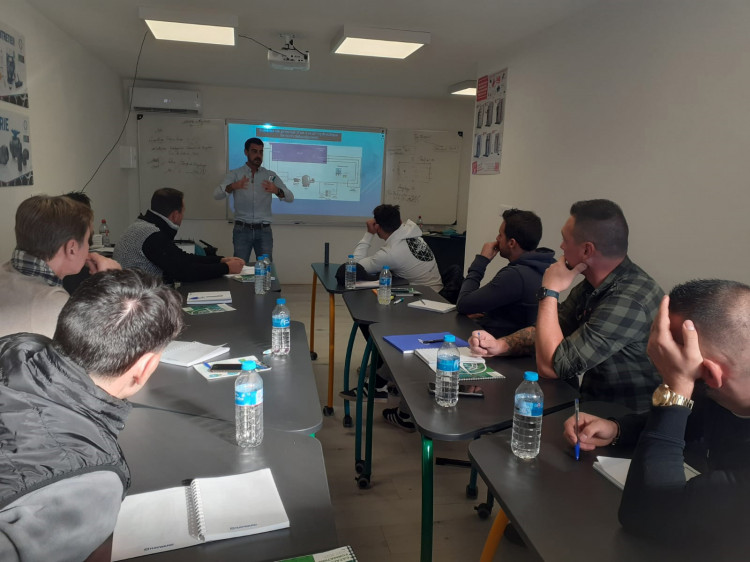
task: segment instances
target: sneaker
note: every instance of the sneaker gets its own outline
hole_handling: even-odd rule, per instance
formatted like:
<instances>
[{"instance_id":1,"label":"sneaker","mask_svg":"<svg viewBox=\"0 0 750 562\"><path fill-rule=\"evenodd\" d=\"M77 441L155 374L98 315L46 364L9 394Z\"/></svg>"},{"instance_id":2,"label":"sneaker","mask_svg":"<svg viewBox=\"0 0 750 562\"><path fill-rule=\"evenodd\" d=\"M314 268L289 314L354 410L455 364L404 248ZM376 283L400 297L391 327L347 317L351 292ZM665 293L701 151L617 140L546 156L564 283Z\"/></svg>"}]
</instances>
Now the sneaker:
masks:
<instances>
[{"instance_id":1,"label":"sneaker","mask_svg":"<svg viewBox=\"0 0 750 562\"><path fill-rule=\"evenodd\" d=\"M401 413L397 407L395 408L383 409L383 416L385 421L409 433L414 432L416 428L414 424L411 420L411 416L402 412Z\"/></svg>"},{"instance_id":2,"label":"sneaker","mask_svg":"<svg viewBox=\"0 0 750 562\"><path fill-rule=\"evenodd\" d=\"M388 394L387 387L383 386L382 388L376 388L373 401L382 403L388 401ZM346 400L352 401L356 401L357 397L357 388L352 388L348 390L339 392L339 396ZM368 388L366 385L363 389L363 400L367 400L368 394Z\"/></svg>"}]
</instances>

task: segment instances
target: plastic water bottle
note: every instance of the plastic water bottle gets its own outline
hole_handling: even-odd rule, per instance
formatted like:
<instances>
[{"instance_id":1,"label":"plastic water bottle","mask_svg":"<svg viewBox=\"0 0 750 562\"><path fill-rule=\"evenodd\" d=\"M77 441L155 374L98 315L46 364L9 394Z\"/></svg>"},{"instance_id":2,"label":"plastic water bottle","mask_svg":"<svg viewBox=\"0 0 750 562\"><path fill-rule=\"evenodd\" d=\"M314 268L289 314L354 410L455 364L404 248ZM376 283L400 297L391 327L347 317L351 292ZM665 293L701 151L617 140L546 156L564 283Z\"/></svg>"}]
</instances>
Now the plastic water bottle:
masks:
<instances>
[{"instance_id":1,"label":"plastic water bottle","mask_svg":"<svg viewBox=\"0 0 750 562\"><path fill-rule=\"evenodd\" d=\"M265 277L266 273L262 256L256 256L256 260L254 268L255 280L255 294L260 295L265 294Z\"/></svg>"},{"instance_id":2,"label":"plastic water bottle","mask_svg":"<svg viewBox=\"0 0 750 562\"><path fill-rule=\"evenodd\" d=\"M526 371L524 375L524 381L520 384L515 393L514 413L511 444L511 449L516 456L522 459L533 459L538 455L540 448L544 395L538 384L538 376L536 372Z\"/></svg>"},{"instance_id":3,"label":"plastic water bottle","mask_svg":"<svg viewBox=\"0 0 750 562\"><path fill-rule=\"evenodd\" d=\"M110 231L105 219L101 219L101 224L99 229L99 233L102 237L102 245L106 247L110 246Z\"/></svg>"},{"instance_id":4,"label":"plastic water bottle","mask_svg":"<svg viewBox=\"0 0 750 562\"><path fill-rule=\"evenodd\" d=\"M279 298L277 304L272 313L272 353L276 356L288 355L290 351L291 340L290 331L290 315L289 310L285 305L287 299Z\"/></svg>"},{"instance_id":5,"label":"plastic water bottle","mask_svg":"<svg viewBox=\"0 0 750 562\"><path fill-rule=\"evenodd\" d=\"M378 303L382 305L388 305L391 300L391 289L392 275L388 266L384 265L379 278L378 299Z\"/></svg>"},{"instance_id":6,"label":"plastic water bottle","mask_svg":"<svg viewBox=\"0 0 750 562\"><path fill-rule=\"evenodd\" d=\"M254 361L242 361L242 372L235 381L236 442L241 447L256 447L262 443L264 433L263 414L263 380L256 370L256 365Z\"/></svg>"},{"instance_id":7,"label":"plastic water bottle","mask_svg":"<svg viewBox=\"0 0 750 562\"><path fill-rule=\"evenodd\" d=\"M265 270L264 287L266 293L271 291L272 274L271 261L269 255L264 255L263 258L264 266Z\"/></svg>"},{"instance_id":8,"label":"plastic water bottle","mask_svg":"<svg viewBox=\"0 0 750 562\"><path fill-rule=\"evenodd\" d=\"M455 336L447 333L444 337L444 342L438 351L437 356L436 386L435 397L437 404L443 407L451 407L456 405L458 401L459 375L460 356L455 344Z\"/></svg>"},{"instance_id":9,"label":"plastic water bottle","mask_svg":"<svg viewBox=\"0 0 750 562\"><path fill-rule=\"evenodd\" d=\"M348 259L345 268L345 289L354 289L356 286L356 262L353 255L348 255Z\"/></svg>"}]
</instances>

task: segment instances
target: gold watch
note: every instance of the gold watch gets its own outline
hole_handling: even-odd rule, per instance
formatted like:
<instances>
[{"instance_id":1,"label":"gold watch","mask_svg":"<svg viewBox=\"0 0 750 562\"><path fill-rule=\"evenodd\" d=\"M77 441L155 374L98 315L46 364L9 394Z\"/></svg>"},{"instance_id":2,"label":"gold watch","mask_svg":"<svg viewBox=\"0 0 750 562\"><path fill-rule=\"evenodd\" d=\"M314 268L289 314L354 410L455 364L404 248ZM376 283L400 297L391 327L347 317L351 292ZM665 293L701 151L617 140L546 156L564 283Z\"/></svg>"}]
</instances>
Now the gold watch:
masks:
<instances>
[{"instance_id":1,"label":"gold watch","mask_svg":"<svg viewBox=\"0 0 750 562\"><path fill-rule=\"evenodd\" d=\"M653 406L674 406L672 405L684 406L690 409L693 408L694 401L687 397L677 394L671 390L667 384L662 384L655 389L652 398L652 402Z\"/></svg>"}]
</instances>

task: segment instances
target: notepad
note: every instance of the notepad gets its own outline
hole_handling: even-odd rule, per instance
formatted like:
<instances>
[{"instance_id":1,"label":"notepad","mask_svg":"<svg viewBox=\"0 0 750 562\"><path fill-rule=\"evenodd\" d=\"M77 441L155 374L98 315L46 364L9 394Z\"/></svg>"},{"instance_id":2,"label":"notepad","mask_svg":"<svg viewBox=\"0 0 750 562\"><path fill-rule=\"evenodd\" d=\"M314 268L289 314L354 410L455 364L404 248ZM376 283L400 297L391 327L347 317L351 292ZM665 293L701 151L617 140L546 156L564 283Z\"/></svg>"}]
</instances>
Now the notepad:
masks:
<instances>
[{"instance_id":1,"label":"notepad","mask_svg":"<svg viewBox=\"0 0 750 562\"><path fill-rule=\"evenodd\" d=\"M217 304L224 303L228 304L232 302L231 291L207 291L205 292L190 292L187 297L186 304L190 305L205 304Z\"/></svg>"},{"instance_id":2,"label":"notepad","mask_svg":"<svg viewBox=\"0 0 750 562\"><path fill-rule=\"evenodd\" d=\"M408 307L440 313L445 313L456 310L456 305L454 304L423 299L419 299L408 303Z\"/></svg>"},{"instance_id":3,"label":"notepad","mask_svg":"<svg viewBox=\"0 0 750 562\"><path fill-rule=\"evenodd\" d=\"M602 456L597 456L597 460L593 464L594 469L606 477L611 482L622 490L624 488L631 461L631 459L623 458L617 458ZM686 480L688 480L700 474L700 473L684 462L684 469Z\"/></svg>"},{"instance_id":4,"label":"notepad","mask_svg":"<svg viewBox=\"0 0 750 562\"><path fill-rule=\"evenodd\" d=\"M271 370L271 367L257 359L255 355L233 358L228 358L212 362L199 362L192 367L206 379L211 381L225 378L238 376L242 372L241 370L233 371L211 371L210 367L216 363L225 363L229 364L238 363L240 364L244 361L250 360L256 362L256 372L263 372Z\"/></svg>"},{"instance_id":5,"label":"notepad","mask_svg":"<svg viewBox=\"0 0 750 562\"><path fill-rule=\"evenodd\" d=\"M458 347L460 359L459 376L459 381L464 381L505 378L503 375L486 365L484 358L473 355L468 347ZM415 349L415 354L427 364L433 371L437 372L437 357L438 349L432 348Z\"/></svg>"},{"instance_id":6,"label":"notepad","mask_svg":"<svg viewBox=\"0 0 750 562\"><path fill-rule=\"evenodd\" d=\"M172 341L162 353L160 361L164 363L187 367L203 362L222 354L230 351L230 347L227 347L205 344L195 341L191 342L183 341Z\"/></svg>"},{"instance_id":7,"label":"notepad","mask_svg":"<svg viewBox=\"0 0 750 562\"><path fill-rule=\"evenodd\" d=\"M267 468L253 472L213 478L194 479L189 486L183 486L128 496L122 504L113 536L112 561L183 548L208 542L272 531L289 527L289 521L270 470Z\"/></svg>"}]
</instances>

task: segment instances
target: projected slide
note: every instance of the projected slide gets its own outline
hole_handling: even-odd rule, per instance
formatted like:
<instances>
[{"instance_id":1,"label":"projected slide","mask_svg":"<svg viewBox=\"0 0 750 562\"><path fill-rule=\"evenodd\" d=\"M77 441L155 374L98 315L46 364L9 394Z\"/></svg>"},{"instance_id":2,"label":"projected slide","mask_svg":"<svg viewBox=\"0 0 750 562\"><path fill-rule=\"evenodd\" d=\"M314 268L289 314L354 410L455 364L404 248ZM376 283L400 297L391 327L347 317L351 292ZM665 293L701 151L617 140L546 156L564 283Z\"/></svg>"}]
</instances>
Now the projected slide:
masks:
<instances>
[{"instance_id":1,"label":"projected slide","mask_svg":"<svg viewBox=\"0 0 750 562\"><path fill-rule=\"evenodd\" d=\"M348 130L324 128L307 128L241 123L227 123L229 169L240 167L245 161L244 144L247 139L257 137L264 141L264 167L278 174L279 178L293 191L296 200L290 205L273 200L273 210L275 218L303 222L326 218L325 222L336 222L342 219L358 219L371 216L373 208L381 203L383 187L383 168L385 141L385 133L383 129L361 130Z\"/></svg>"}]
</instances>

